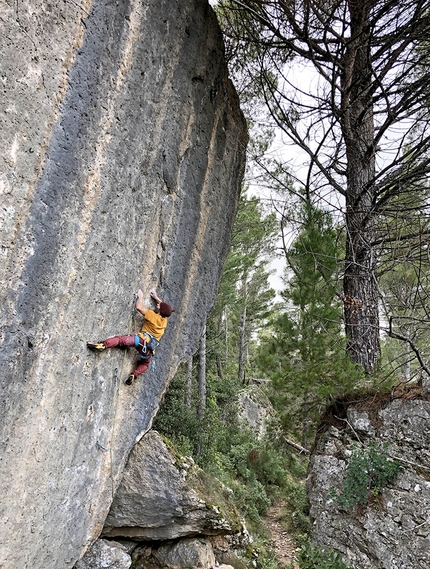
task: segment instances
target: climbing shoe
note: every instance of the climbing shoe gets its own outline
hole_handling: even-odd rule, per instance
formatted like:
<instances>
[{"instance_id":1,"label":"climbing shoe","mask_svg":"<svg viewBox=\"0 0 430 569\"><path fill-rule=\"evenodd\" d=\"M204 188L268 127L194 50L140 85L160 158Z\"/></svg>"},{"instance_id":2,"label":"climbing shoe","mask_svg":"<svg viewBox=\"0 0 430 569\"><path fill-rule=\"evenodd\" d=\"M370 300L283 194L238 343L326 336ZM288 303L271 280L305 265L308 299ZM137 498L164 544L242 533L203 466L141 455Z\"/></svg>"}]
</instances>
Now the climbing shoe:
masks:
<instances>
[{"instance_id":1,"label":"climbing shoe","mask_svg":"<svg viewBox=\"0 0 430 569\"><path fill-rule=\"evenodd\" d=\"M87 347L98 351L102 351L106 349L104 345L100 343L97 343L87 342Z\"/></svg>"},{"instance_id":2,"label":"climbing shoe","mask_svg":"<svg viewBox=\"0 0 430 569\"><path fill-rule=\"evenodd\" d=\"M127 379L126 378L125 384L130 385L132 385L135 379L135 378L134 374L130 374Z\"/></svg>"}]
</instances>

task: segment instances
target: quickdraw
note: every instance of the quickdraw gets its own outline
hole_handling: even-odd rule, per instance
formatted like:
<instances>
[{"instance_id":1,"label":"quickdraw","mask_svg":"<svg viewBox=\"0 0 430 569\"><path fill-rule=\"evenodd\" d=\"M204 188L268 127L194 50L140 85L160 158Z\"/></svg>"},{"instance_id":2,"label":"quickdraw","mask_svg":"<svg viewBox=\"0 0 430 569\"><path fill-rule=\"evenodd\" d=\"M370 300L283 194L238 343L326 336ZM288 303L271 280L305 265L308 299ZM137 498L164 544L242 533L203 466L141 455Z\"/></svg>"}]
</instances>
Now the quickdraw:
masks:
<instances>
[{"instance_id":1,"label":"quickdraw","mask_svg":"<svg viewBox=\"0 0 430 569\"><path fill-rule=\"evenodd\" d=\"M137 293L135 293L133 298L132 309L131 314L132 312L132 314L133 319L136 313L136 307L137 297L138 299Z\"/></svg>"}]
</instances>

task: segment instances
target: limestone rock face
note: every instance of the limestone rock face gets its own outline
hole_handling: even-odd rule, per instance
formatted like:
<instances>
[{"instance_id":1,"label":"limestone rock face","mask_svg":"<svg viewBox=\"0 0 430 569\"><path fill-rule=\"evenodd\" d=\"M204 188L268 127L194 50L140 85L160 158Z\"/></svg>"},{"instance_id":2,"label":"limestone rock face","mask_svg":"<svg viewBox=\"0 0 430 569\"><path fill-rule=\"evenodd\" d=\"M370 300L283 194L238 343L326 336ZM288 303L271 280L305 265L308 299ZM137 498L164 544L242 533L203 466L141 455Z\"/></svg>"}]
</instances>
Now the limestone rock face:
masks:
<instances>
[{"instance_id":1,"label":"limestone rock face","mask_svg":"<svg viewBox=\"0 0 430 569\"><path fill-rule=\"evenodd\" d=\"M308 489L313 525L313 539L316 543L340 551L349 566L355 569L413 569L419 567L430 567L430 529L428 512L430 507L430 402L426 400L399 400L388 403L376 412L349 407L343 426L331 426L319 440L309 465ZM331 495L331 490L342 493L345 471L354 444L357 449L369 448L371 441L388 445L387 450L389 457L400 459L402 467L396 480L383 489L375 504L363 508L354 507L347 512Z\"/></svg>"},{"instance_id":2,"label":"limestone rock face","mask_svg":"<svg viewBox=\"0 0 430 569\"><path fill-rule=\"evenodd\" d=\"M172 569L180 569L189 567L205 569L209 569L215 566L215 558L211 544L207 539L197 538L188 538L172 543L163 545L157 550L156 555L157 559L164 565Z\"/></svg>"},{"instance_id":3,"label":"limestone rock face","mask_svg":"<svg viewBox=\"0 0 430 569\"><path fill-rule=\"evenodd\" d=\"M90 549L84 556L75 566L75 569L129 569L132 563L132 559L131 558L120 544L99 539L93 545Z\"/></svg>"},{"instance_id":4,"label":"limestone rock face","mask_svg":"<svg viewBox=\"0 0 430 569\"><path fill-rule=\"evenodd\" d=\"M0 207L0 493L0 565L10 569L71 568L100 533L131 447L150 427L161 398L179 363L196 350L206 316L213 304L237 206L247 139L246 126L226 70L221 35L208 0L95 0L43 2L37 0L3 3L0 36L2 58L0 106L1 135ZM176 308L156 355L156 367L130 387L122 382L132 369L134 355L117 349L97 355L86 350L86 341L138 330L142 320L131 316L132 295L140 287L147 294L154 285L161 297Z\"/></svg>"},{"instance_id":5,"label":"limestone rock face","mask_svg":"<svg viewBox=\"0 0 430 569\"><path fill-rule=\"evenodd\" d=\"M253 432L257 439L261 439L266 435L268 426L275 414L273 407L270 401L259 386L255 385L250 385L239 393L238 397L239 419Z\"/></svg>"},{"instance_id":6,"label":"limestone rock face","mask_svg":"<svg viewBox=\"0 0 430 569\"><path fill-rule=\"evenodd\" d=\"M216 504L205 503L204 494L209 495L194 486L197 471L203 474L196 466L189 463L182 456L177 460L156 431L149 431L133 449L106 521L106 525L103 531L103 536L127 538L139 541L160 541L194 535L209 535L233 533L238 530L238 525L224 518Z\"/></svg>"}]
</instances>

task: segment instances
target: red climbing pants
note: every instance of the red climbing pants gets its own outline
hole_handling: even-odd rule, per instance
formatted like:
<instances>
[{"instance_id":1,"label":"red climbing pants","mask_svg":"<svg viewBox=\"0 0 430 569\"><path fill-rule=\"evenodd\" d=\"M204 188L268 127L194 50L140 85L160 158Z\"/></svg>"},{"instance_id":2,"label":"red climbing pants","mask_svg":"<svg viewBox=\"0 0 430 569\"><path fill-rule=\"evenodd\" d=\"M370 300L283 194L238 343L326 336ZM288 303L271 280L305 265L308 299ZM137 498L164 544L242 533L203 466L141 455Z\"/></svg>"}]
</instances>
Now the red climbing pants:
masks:
<instances>
[{"instance_id":1,"label":"red climbing pants","mask_svg":"<svg viewBox=\"0 0 430 569\"><path fill-rule=\"evenodd\" d=\"M123 335L115 336L108 338L99 343L104 345L107 349L117 347L136 347L135 341L136 335L132 334L130 335ZM132 373L136 377L146 372L149 366L152 359L152 354L148 350L145 355L144 360L139 354L139 361L141 362Z\"/></svg>"}]
</instances>

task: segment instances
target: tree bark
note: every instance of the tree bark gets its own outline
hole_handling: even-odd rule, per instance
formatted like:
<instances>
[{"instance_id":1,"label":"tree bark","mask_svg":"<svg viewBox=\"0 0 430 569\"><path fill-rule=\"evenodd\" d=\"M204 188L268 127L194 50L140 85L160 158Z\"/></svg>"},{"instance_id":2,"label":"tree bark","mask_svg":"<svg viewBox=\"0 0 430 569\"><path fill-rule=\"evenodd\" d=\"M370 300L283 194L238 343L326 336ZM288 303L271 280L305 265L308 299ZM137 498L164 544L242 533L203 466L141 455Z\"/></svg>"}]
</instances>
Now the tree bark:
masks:
<instances>
[{"instance_id":1,"label":"tree bark","mask_svg":"<svg viewBox=\"0 0 430 569\"><path fill-rule=\"evenodd\" d=\"M206 325L205 327L200 341L199 352L198 379L199 402L198 413L199 420L203 420L205 414L206 402Z\"/></svg>"},{"instance_id":2,"label":"tree bark","mask_svg":"<svg viewBox=\"0 0 430 569\"><path fill-rule=\"evenodd\" d=\"M223 379L223 375L221 359L219 348L217 349L216 358L216 364L218 377L222 380ZM218 318L217 327L217 332L218 338L220 338L222 333L223 318L223 314L221 311Z\"/></svg>"},{"instance_id":3,"label":"tree bark","mask_svg":"<svg viewBox=\"0 0 430 569\"><path fill-rule=\"evenodd\" d=\"M311 451L304 447L284 437L283 438L284 442L288 445L294 448L303 454L310 455L311 453Z\"/></svg>"},{"instance_id":4,"label":"tree bark","mask_svg":"<svg viewBox=\"0 0 430 569\"><path fill-rule=\"evenodd\" d=\"M246 324L247 312L246 303L245 303L242 314L241 320L240 333L239 345L238 368L238 378L240 381L244 381L244 363L246 340Z\"/></svg>"},{"instance_id":5,"label":"tree bark","mask_svg":"<svg viewBox=\"0 0 430 569\"><path fill-rule=\"evenodd\" d=\"M192 372L193 358L192 356L187 360L186 374L185 397L185 405L187 409L191 409L192 393Z\"/></svg>"},{"instance_id":6,"label":"tree bark","mask_svg":"<svg viewBox=\"0 0 430 569\"><path fill-rule=\"evenodd\" d=\"M342 79L341 124L345 141L347 161L346 220L346 249L344 281L344 313L347 342L347 351L352 361L362 366L366 373L371 373L381 353L379 335L378 289L376 278L376 267L377 261L374 245L376 235L374 206L375 202L375 153L374 124L372 93L372 71L369 23L369 12L374 2L358 2L348 1L351 18L351 39L344 54Z\"/></svg>"}]
</instances>

